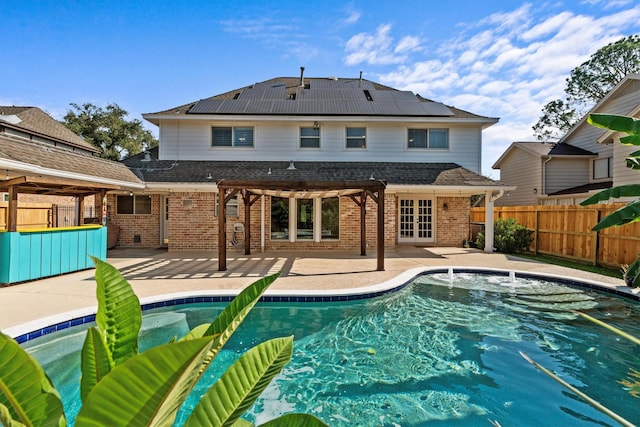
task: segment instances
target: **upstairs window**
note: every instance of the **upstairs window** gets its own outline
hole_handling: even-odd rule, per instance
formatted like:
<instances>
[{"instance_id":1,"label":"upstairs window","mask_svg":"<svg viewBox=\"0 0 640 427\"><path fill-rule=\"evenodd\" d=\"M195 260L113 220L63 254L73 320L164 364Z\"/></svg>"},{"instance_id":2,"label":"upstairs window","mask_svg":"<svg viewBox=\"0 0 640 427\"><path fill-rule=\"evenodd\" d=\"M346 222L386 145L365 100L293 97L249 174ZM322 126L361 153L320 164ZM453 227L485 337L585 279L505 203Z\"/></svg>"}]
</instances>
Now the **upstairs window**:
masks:
<instances>
[{"instance_id":1,"label":"upstairs window","mask_svg":"<svg viewBox=\"0 0 640 427\"><path fill-rule=\"evenodd\" d=\"M346 148L355 148L366 149L366 128L362 127L356 128L346 128Z\"/></svg>"},{"instance_id":2,"label":"upstairs window","mask_svg":"<svg viewBox=\"0 0 640 427\"><path fill-rule=\"evenodd\" d=\"M254 147L254 127L212 127L212 147Z\"/></svg>"},{"instance_id":3,"label":"upstairs window","mask_svg":"<svg viewBox=\"0 0 640 427\"><path fill-rule=\"evenodd\" d=\"M119 196L117 198L117 204L116 211L118 215L151 215L151 196L145 195Z\"/></svg>"},{"instance_id":4,"label":"upstairs window","mask_svg":"<svg viewBox=\"0 0 640 427\"><path fill-rule=\"evenodd\" d=\"M320 127L300 127L300 148L320 148Z\"/></svg>"},{"instance_id":5,"label":"upstairs window","mask_svg":"<svg viewBox=\"0 0 640 427\"><path fill-rule=\"evenodd\" d=\"M449 134L448 129L408 129L408 139L407 148L412 149L449 149Z\"/></svg>"},{"instance_id":6,"label":"upstairs window","mask_svg":"<svg viewBox=\"0 0 640 427\"><path fill-rule=\"evenodd\" d=\"M613 173L613 160L612 156L607 158L595 159L593 162L593 179L600 179L611 178Z\"/></svg>"}]
</instances>

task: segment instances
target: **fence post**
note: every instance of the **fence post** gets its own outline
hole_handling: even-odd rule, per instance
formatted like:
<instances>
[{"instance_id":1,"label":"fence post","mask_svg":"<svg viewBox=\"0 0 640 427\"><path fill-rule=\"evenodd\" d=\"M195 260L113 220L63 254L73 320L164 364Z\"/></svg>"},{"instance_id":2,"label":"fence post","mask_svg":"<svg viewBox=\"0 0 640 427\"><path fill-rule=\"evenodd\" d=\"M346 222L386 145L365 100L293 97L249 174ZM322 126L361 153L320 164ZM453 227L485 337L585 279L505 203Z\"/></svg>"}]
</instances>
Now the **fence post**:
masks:
<instances>
[{"instance_id":1,"label":"fence post","mask_svg":"<svg viewBox=\"0 0 640 427\"><path fill-rule=\"evenodd\" d=\"M599 232L597 231L593 231L594 241L594 246L593 244L594 250L593 259L592 263L594 266L598 265L599 242ZM596 219L596 223L595 221L594 225L600 222L601 217L601 213L600 208L596 208L595 211Z\"/></svg>"},{"instance_id":2,"label":"fence post","mask_svg":"<svg viewBox=\"0 0 640 427\"><path fill-rule=\"evenodd\" d=\"M538 232L539 226L538 227L539 221L539 210L538 206L535 206L535 219L534 223L535 231L534 250L534 254L538 256L539 238L539 230Z\"/></svg>"}]
</instances>

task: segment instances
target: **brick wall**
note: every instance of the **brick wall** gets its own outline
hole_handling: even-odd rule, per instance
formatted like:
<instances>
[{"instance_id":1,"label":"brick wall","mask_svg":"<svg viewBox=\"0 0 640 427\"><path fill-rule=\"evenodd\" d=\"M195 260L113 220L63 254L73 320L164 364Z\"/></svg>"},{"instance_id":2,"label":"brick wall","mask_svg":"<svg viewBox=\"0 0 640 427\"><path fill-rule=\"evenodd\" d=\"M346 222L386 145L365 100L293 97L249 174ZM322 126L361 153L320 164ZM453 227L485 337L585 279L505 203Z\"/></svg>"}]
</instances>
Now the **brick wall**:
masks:
<instances>
[{"instance_id":1,"label":"brick wall","mask_svg":"<svg viewBox=\"0 0 640 427\"><path fill-rule=\"evenodd\" d=\"M169 209L168 237L170 250L213 250L218 248L218 218L215 214L216 193L173 193L168 197ZM340 240L306 241L290 242L270 239L271 206L269 197L265 197L265 249L270 250L358 250L360 246L360 208L348 197L340 197ZM108 207L110 220L121 227L118 247L160 247L160 234L161 196L156 195L152 197L152 215L115 215L115 196L109 194ZM461 246L463 241L468 238L470 201L468 197L437 197L436 202L436 246ZM397 195L386 193L385 198L385 249L393 249L397 242ZM377 244L377 204L368 197L366 209L366 238L368 251L375 251ZM260 250L261 212L261 202L259 198L251 207L251 251ZM241 198L238 207L238 216L227 216L227 248L233 251L234 223L244 223L244 205ZM244 242L245 232L236 232L235 239L239 242ZM133 242L136 235L140 235L140 243Z\"/></svg>"},{"instance_id":2,"label":"brick wall","mask_svg":"<svg viewBox=\"0 0 640 427\"><path fill-rule=\"evenodd\" d=\"M114 223L120 227L117 246L118 247L156 248L160 246L160 195L151 195L151 215L120 215L116 214L116 195L112 194L108 194L107 199L107 212L108 222Z\"/></svg>"},{"instance_id":3,"label":"brick wall","mask_svg":"<svg viewBox=\"0 0 640 427\"><path fill-rule=\"evenodd\" d=\"M438 246L453 246L458 247L462 246L463 240L468 239L469 229L470 201L469 197L438 197L437 200L436 240L435 244Z\"/></svg>"}]
</instances>

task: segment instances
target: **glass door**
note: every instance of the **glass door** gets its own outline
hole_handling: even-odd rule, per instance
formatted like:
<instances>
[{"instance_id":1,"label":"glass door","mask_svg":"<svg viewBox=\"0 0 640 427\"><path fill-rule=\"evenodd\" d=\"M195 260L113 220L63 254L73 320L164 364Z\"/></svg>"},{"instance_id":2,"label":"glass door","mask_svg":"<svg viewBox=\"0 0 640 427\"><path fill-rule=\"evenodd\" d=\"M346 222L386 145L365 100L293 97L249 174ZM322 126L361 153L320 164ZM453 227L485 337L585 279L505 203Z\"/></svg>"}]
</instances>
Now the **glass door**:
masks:
<instances>
[{"instance_id":1,"label":"glass door","mask_svg":"<svg viewBox=\"0 0 640 427\"><path fill-rule=\"evenodd\" d=\"M428 243L434 241L434 235L433 218L434 216L432 199L412 198L401 198L399 201L399 210L398 214L399 222L399 243Z\"/></svg>"}]
</instances>

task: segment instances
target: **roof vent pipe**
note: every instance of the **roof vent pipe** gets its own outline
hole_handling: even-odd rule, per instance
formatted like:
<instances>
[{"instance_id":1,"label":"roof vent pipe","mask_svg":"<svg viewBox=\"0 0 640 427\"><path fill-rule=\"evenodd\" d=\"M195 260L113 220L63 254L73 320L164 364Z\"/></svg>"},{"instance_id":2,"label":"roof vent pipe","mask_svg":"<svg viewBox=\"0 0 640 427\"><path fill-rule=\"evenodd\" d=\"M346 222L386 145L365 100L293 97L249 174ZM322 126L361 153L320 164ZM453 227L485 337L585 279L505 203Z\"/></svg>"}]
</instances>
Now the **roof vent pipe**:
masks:
<instances>
[{"instance_id":1,"label":"roof vent pipe","mask_svg":"<svg viewBox=\"0 0 640 427\"><path fill-rule=\"evenodd\" d=\"M299 85L300 87L304 87L304 73L305 67L300 67L300 80Z\"/></svg>"},{"instance_id":2,"label":"roof vent pipe","mask_svg":"<svg viewBox=\"0 0 640 427\"><path fill-rule=\"evenodd\" d=\"M362 81L362 76L363 72L361 71L360 70L359 83L359 87L361 87Z\"/></svg>"}]
</instances>

